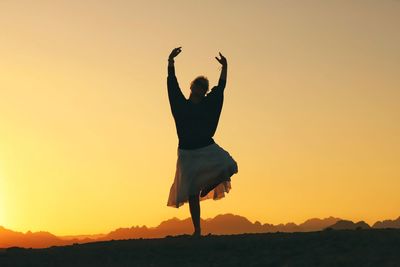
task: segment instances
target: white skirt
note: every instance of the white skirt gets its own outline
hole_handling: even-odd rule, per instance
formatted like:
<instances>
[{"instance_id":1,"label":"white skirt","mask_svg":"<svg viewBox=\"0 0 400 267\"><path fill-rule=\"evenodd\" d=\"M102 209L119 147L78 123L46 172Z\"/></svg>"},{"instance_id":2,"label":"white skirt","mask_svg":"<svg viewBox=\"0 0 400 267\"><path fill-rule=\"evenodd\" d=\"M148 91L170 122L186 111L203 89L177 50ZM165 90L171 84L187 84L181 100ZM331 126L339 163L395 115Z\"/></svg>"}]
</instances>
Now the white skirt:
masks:
<instances>
[{"instance_id":1,"label":"white skirt","mask_svg":"<svg viewBox=\"0 0 400 267\"><path fill-rule=\"evenodd\" d=\"M200 200L211 199L219 199L225 197L225 192L228 193L231 188L230 177L234 174L238 172L238 167L236 162L229 153L219 146L219 145L215 143L202 148L191 150L178 149L178 156L174 181L170 189L170 191L167 206L179 208L179 207L189 200L189 196L199 194L201 190L217 184L218 185L205 196L200 198Z\"/></svg>"}]
</instances>

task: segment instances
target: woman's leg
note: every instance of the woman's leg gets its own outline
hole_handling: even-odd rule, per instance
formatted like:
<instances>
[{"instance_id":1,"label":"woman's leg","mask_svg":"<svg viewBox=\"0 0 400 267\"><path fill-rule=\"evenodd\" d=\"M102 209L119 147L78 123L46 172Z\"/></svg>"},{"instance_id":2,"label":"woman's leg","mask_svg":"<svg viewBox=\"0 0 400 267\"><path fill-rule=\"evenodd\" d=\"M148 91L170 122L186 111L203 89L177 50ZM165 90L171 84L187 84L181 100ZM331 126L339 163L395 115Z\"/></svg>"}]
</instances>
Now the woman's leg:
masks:
<instances>
[{"instance_id":1,"label":"woman's leg","mask_svg":"<svg viewBox=\"0 0 400 267\"><path fill-rule=\"evenodd\" d=\"M201 192L200 196L203 197L204 197L210 192L218 186L221 182L220 182L213 184L209 186L202 190L201 191Z\"/></svg>"},{"instance_id":2,"label":"woman's leg","mask_svg":"<svg viewBox=\"0 0 400 267\"><path fill-rule=\"evenodd\" d=\"M200 218L200 201L198 193L197 195L189 196L189 206L192 220L194 227L194 231L193 235L199 236L201 235Z\"/></svg>"}]
</instances>

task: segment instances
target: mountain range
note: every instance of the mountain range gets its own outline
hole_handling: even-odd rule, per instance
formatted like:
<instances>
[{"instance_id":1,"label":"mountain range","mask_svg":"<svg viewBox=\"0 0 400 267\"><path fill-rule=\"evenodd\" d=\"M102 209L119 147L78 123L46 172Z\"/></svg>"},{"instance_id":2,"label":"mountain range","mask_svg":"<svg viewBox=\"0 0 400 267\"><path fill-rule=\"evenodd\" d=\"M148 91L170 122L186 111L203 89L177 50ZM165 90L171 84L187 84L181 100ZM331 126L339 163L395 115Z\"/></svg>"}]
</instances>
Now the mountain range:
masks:
<instances>
[{"instance_id":1,"label":"mountain range","mask_svg":"<svg viewBox=\"0 0 400 267\"><path fill-rule=\"evenodd\" d=\"M118 228L106 234L86 235L57 236L45 231L33 232L29 231L25 233L13 231L0 226L0 248L14 247L37 248L43 248L53 246L59 246L70 245L76 243L83 243L123 239L152 238L162 238L168 236L187 234L191 233L193 229L191 219L189 218L182 220L175 218L161 222L157 227L135 226L128 228ZM263 224L257 221L253 223L246 218L242 216L230 214L223 214L209 219L201 220L202 228L202 232L206 235L210 233L218 235L223 235L249 233L282 232L303 232L320 231L326 229L332 229L336 230L347 229L393 228L400 228L400 217L394 220L386 220L377 222L371 226L362 221L355 223L351 221L333 217L323 218L325 219L312 218L298 225L294 223L280 224L275 225L267 223Z\"/></svg>"}]
</instances>

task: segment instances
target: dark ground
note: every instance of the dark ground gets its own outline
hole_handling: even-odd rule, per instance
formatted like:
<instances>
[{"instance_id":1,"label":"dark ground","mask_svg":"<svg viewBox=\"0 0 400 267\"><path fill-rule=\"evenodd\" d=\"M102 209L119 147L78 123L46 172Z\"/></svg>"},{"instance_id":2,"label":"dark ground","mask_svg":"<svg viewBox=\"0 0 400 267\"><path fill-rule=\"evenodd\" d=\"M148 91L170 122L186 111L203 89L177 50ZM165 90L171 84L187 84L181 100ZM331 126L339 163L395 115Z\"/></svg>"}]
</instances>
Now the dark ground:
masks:
<instances>
[{"instance_id":1,"label":"dark ground","mask_svg":"<svg viewBox=\"0 0 400 267\"><path fill-rule=\"evenodd\" d=\"M374 229L372 230L337 230L302 233L279 233L249 234L225 236L206 236L200 239L193 239L187 236L173 237L161 239L145 239L99 242L43 249L31 249L11 248L0 251L0 267L15 266L158 266L265 266L400 266L400 229Z\"/></svg>"}]
</instances>

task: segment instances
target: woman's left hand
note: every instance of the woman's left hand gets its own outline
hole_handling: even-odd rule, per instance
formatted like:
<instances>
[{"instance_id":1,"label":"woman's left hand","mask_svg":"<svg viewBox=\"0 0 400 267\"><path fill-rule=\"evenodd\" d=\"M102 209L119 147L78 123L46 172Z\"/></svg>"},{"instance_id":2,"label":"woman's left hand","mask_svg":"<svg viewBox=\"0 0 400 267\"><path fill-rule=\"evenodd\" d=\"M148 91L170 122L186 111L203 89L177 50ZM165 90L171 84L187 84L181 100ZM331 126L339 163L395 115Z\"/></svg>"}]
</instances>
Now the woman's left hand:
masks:
<instances>
[{"instance_id":1,"label":"woman's left hand","mask_svg":"<svg viewBox=\"0 0 400 267\"><path fill-rule=\"evenodd\" d=\"M219 54L221 58L215 57L218 62L223 66L227 66L227 60L219 51Z\"/></svg>"}]
</instances>

